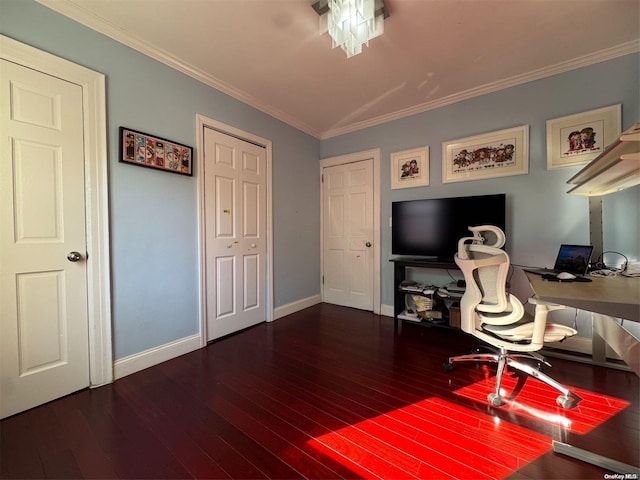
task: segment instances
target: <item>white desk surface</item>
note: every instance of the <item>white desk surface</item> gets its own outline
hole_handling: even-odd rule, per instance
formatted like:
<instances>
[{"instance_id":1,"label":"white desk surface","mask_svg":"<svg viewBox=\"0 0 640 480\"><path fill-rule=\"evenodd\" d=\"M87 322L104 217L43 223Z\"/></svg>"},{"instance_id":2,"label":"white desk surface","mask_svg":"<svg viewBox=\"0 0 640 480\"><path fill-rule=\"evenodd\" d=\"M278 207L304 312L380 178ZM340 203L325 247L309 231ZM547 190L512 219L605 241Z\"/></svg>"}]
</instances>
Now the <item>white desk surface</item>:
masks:
<instances>
[{"instance_id":1,"label":"white desk surface","mask_svg":"<svg viewBox=\"0 0 640 480\"><path fill-rule=\"evenodd\" d=\"M536 295L540 299L584 310L611 316L640 322L640 277L624 277L619 275L615 277L590 277L593 282L559 282L543 280L542 276L530 273L526 273L530 284Z\"/></svg>"}]
</instances>

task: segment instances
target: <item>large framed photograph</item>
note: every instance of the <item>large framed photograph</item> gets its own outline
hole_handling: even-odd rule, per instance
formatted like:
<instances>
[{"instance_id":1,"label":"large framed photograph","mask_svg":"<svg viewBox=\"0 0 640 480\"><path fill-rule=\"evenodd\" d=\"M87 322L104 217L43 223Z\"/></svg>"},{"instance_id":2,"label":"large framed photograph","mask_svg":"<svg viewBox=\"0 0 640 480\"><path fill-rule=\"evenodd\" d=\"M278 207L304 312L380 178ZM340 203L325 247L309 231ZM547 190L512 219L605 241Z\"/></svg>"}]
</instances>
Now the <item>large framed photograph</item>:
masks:
<instances>
[{"instance_id":1,"label":"large framed photograph","mask_svg":"<svg viewBox=\"0 0 640 480\"><path fill-rule=\"evenodd\" d=\"M425 147L397 152L391 154L391 188L395 189L424 186L429 186L429 146Z\"/></svg>"},{"instance_id":2,"label":"large framed photograph","mask_svg":"<svg viewBox=\"0 0 640 480\"><path fill-rule=\"evenodd\" d=\"M443 173L443 183L447 183L476 180L524 174L528 174L529 162L529 125L512 128L446 142L442 143Z\"/></svg>"},{"instance_id":3,"label":"large framed photograph","mask_svg":"<svg viewBox=\"0 0 640 480\"><path fill-rule=\"evenodd\" d=\"M547 169L554 169L581 165L589 162L602 152L606 147L617 139L621 130L621 104L611 106L546 121L547 139Z\"/></svg>"},{"instance_id":4,"label":"large framed photograph","mask_svg":"<svg viewBox=\"0 0 640 480\"><path fill-rule=\"evenodd\" d=\"M127 163L184 175L192 176L193 149L185 145L120 126L120 162Z\"/></svg>"}]
</instances>

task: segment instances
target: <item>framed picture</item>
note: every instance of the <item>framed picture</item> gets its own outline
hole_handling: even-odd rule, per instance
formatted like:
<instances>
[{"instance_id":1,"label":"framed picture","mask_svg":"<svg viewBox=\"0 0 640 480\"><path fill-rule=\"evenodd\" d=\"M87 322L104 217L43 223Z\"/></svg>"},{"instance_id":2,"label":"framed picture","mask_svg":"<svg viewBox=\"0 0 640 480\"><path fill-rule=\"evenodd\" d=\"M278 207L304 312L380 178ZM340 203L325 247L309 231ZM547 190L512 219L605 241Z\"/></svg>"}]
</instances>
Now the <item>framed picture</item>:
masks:
<instances>
[{"instance_id":1,"label":"framed picture","mask_svg":"<svg viewBox=\"0 0 640 480\"><path fill-rule=\"evenodd\" d=\"M598 155L610 144L617 139L621 131L621 105L620 104L568 116L546 121L547 139L547 169L563 168L588 163Z\"/></svg>"},{"instance_id":2,"label":"framed picture","mask_svg":"<svg viewBox=\"0 0 640 480\"><path fill-rule=\"evenodd\" d=\"M120 162L132 164L184 175L192 176L193 149L185 145L120 126Z\"/></svg>"},{"instance_id":3,"label":"framed picture","mask_svg":"<svg viewBox=\"0 0 640 480\"><path fill-rule=\"evenodd\" d=\"M391 188L396 189L423 186L429 185L429 146L420 148L391 153Z\"/></svg>"},{"instance_id":4,"label":"framed picture","mask_svg":"<svg viewBox=\"0 0 640 480\"><path fill-rule=\"evenodd\" d=\"M524 174L528 174L529 158L529 125L517 127L480 135L468 137L443 143L442 147L443 169L443 183L450 183Z\"/></svg>"}]
</instances>

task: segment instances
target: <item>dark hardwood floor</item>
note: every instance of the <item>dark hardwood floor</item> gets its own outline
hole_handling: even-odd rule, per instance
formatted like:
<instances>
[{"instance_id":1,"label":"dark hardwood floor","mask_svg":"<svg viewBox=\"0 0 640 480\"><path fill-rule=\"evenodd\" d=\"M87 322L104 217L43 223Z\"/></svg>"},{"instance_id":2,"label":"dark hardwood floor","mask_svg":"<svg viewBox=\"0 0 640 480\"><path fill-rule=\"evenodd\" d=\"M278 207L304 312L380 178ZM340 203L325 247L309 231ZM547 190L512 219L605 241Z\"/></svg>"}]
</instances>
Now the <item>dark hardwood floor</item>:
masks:
<instances>
[{"instance_id":1,"label":"dark hardwood floor","mask_svg":"<svg viewBox=\"0 0 640 480\"><path fill-rule=\"evenodd\" d=\"M496 410L485 403L493 371L491 367L460 366L448 373L441 366L448 356L469 352L478 342L461 332L407 325L395 334L392 319L357 310L321 304L268 324L262 324L199 350L121 379L106 387L82 391L0 422L0 474L2 478L232 478L244 479L421 478L603 479L612 472L551 452L552 438L637 466L639 462L639 378L631 373L556 359L548 373L558 380L578 389L585 400L575 409L567 412L555 406L555 393L531 378L511 403Z\"/></svg>"}]
</instances>

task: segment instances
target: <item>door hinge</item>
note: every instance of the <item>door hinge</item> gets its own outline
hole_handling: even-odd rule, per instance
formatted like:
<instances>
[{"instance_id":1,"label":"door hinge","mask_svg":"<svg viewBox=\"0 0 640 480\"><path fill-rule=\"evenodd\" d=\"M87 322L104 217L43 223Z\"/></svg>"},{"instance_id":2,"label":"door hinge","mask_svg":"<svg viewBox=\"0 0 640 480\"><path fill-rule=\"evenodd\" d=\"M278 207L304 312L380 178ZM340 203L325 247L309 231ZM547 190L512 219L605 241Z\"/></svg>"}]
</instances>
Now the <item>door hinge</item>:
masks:
<instances>
[{"instance_id":1,"label":"door hinge","mask_svg":"<svg viewBox=\"0 0 640 480\"><path fill-rule=\"evenodd\" d=\"M324 284L324 274L322 277L321 283L322 281L323 286Z\"/></svg>"}]
</instances>

